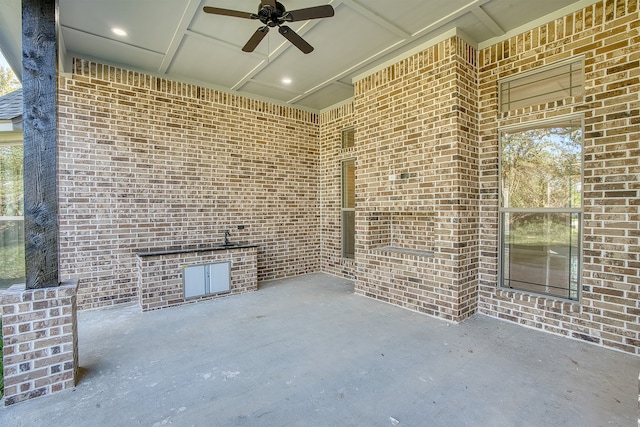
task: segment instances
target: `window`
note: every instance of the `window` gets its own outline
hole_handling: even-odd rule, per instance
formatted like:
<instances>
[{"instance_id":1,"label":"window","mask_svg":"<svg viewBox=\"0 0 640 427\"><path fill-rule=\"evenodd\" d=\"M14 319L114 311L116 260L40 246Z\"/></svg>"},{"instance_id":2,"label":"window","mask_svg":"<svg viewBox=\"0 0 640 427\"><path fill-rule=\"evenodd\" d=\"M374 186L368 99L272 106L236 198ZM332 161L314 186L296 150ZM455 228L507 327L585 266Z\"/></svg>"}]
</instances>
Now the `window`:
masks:
<instances>
[{"instance_id":1,"label":"window","mask_svg":"<svg viewBox=\"0 0 640 427\"><path fill-rule=\"evenodd\" d=\"M353 158L342 162L342 218L341 222L342 236L342 256L345 258L355 259L355 162Z\"/></svg>"},{"instance_id":2,"label":"window","mask_svg":"<svg viewBox=\"0 0 640 427\"><path fill-rule=\"evenodd\" d=\"M500 82L500 111L508 111L516 109L545 103L560 100L567 97L583 95L584 74L583 69L583 60L580 58L535 70L534 72L520 74L514 78L506 79Z\"/></svg>"},{"instance_id":3,"label":"window","mask_svg":"<svg viewBox=\"0 0 640 427\"><path fill-rule=\"evenodd\" d=\"M24 210L23 159L23 145L0 145L0 289L5 288L11 285L25 282L24 222L23 214Z\"/></svg>"},{"instance_id":4,"label":"window","mask_svg":"<svg viewBox=\"0 0 640 427\"><path fill-rule=\"evenodd\" d=\"M349 128L342 131L341 136L342 134L342 149L346 149L354 147L355 132L353 128Z\"/></svg>"},{"instance_id":5,"label":"window","mask_svg":"<svg viewBox=\"0 0 640 427\"><path fill-rule=\"evenodd\" d=\"M580 119L572 118L561 121L501 132L500 171L501 266L501 286L570 299L577 300L580 279L582 202L582 125Z\"/></svg>"}]
</instances>

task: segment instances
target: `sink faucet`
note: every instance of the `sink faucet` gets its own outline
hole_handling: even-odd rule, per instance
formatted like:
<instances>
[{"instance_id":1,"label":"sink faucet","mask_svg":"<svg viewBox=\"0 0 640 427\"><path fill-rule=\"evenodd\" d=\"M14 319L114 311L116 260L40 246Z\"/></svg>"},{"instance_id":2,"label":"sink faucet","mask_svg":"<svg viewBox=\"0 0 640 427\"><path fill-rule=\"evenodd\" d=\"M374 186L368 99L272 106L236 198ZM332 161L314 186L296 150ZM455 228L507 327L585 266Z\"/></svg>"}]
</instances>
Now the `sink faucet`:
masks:
<instances>
[{"instance_id":1,"label":"sink faucet","mask_svg":"<svg viewBox=\"0 0 640 427\"><path fill-rule=\"evenodd\" d=\"M225 230L224 243L224 245L229 245L230 243L230 232L229 230Z\"/></svg>"}]
</instances>

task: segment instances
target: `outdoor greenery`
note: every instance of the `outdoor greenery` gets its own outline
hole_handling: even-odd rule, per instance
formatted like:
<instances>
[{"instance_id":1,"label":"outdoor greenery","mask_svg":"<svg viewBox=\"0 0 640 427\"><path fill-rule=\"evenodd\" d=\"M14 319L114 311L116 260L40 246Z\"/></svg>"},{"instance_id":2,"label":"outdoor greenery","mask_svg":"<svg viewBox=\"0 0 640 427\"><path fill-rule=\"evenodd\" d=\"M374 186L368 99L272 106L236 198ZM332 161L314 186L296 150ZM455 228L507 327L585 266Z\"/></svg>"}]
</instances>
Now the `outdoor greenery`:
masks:
<instances>
[{"instance_id":1,"label":"outdoor greenery","mask_svg":"<svg viewBox=\"0 0 640 427\"><path fill-rule=\"evenodd\" d=\"M25 273L24 225L23 227L23 220L16 220L8 221L4 220L0 222L0 289L19 283L24 283Z\"/></svg>"},{"instance_id":2,"label":"outdoor greenery","mask_svg":"<svg viewBox=\"0 0 640 427\"><path fill-rule=\"evenodd\" d=\"M0 222L0 287L18 283L24 280L25 271L24 232L22 216L24 211L23 166L23 148L22 145L0 146L0 217L4 217Z\"/></svg>"},{"instance_id":3,"label":"outdoor greenery","mask_svg":"<svg viewBox=\"0 0 640 427\"><path fill-rule=\"evenodd\" d=\"M23 216L24 206L23 159L23 147L20 145L11 145L7 146L0 146L0 181L3 185L0 185L0 217L10 217Z\"/></svg>"},{"instance_id":4,"label":"outdoor greenery","mask_svg":"<svg viewBox=\"0 0 640 427\"><path fill-rule=\"evenodd\" d=\"M1 357L0 357L0 396L1 398L3 396L4 386L3 362L3 358ZM3 340L1 339L1 331L0 333L0 356L3 354ZM0 332L1 330L2 332L2 319L0 315Z\"/></svg>"},{"instance_id":5,"label":"outdoor greenery","mask_svg":"<svg viewBox=\"0 0 640 427\"><path fill-rule=\"evenodd\" d=\"M0 216L23 216L23 191L22 187L23 155L22 146L3 146L0 155ZM19 279L24 277L24 246L22 238L16 238L16 226L19 222L19 229L23 230L22 221L0 221L0 286L6 281L15 281L17 274ZM20 83L11 69L0 65L0 96L14 91L20 88ZM2 320L0 315L0 397L2 397L4 388L3 359ZM15 179L17 175L21 176L19 182ZM21 236L24 231L19 231Z\"/></svg>"},{"instance_id":6,"label":"outdoor greenery","mask_svg":"<svg viewBox=\"0 0 640 427\"><path fill-rule=\"evenodd\" d=\"M502 156L501 160L502 178L502 206L506 208L565 208L581 206L581 181L582 141L581 128L577 126L557 126L553 127L540 127L528 130L504 133L502 137Z\"/></svg>"},{"instance_id":7,"label":"outdoor greenery","mask_svg":"<svg viewBox=\"0 0 640 427\"><path fill-rule=\"evenodd\" d=\"M577 246L579 222L576 214L560 213L534 213L520 212L518 213L506 213L505 222L510 225L507 231L506 242L512 245L521 246L539 247L566 246Z\"/></svg>"},{"instance_id":8,"label":"outdoor greenery","mask_svg":"<svg viewBox=\"0 0 640 427\"><path fill-rule=\"evenodd\" d=\"M4 217L0 224L0 287L18 283L24 280L24 255L23 222L21 218L24 210L23 169L23 147L19 145L0 145L0 217ZM11 69L0 66L0 96L13 91L21 87L19 82Z\"/></svg>"},{"instance_id":9,"label":"outdoor greenery","mask_svg":"<svg viewBox=\"0 0 640 427\"><path fill-rule=\"evenodd\" d=\"M582 164L582 131L580 123L570 121L501 133L501 183L502 231L504 238L503 279L524 286L531 286L535 291L568 297L572 299L577 298L577 279L580 214L572 208L581 208Z\"/></svg>"},{"instance_id":10,"label":"outdoor greenery","mask_svg":"<svg viewBox=\"0 0 640 427\"><path fill-rule=\"evenodd\" d=\"M20 83L11 69L7 67L0 66L0 96L12 92L21 87Z\"/></svg>"}]
</instances>

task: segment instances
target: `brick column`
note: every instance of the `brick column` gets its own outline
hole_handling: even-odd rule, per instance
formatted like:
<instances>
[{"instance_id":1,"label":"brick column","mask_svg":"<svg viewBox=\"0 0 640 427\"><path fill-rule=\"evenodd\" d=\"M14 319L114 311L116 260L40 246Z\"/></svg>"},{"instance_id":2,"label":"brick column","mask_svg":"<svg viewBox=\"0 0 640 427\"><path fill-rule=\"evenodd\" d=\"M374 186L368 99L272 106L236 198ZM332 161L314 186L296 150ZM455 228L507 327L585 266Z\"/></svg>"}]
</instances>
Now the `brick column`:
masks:
<instances>
[{"instance_id":1,"label":"brick column","mask_svg":"<svg viewBox=\"0 0 640 427\"><path fill-rule=\"evenodd\" d=\"M74 387L76 383L78 364L76 300L78 281L74 280L61 283L60 287L25 290L25 285L15 285L0 294L0 305L2 309L4 382L5 406Z\"/></svg>"}]
</instances>

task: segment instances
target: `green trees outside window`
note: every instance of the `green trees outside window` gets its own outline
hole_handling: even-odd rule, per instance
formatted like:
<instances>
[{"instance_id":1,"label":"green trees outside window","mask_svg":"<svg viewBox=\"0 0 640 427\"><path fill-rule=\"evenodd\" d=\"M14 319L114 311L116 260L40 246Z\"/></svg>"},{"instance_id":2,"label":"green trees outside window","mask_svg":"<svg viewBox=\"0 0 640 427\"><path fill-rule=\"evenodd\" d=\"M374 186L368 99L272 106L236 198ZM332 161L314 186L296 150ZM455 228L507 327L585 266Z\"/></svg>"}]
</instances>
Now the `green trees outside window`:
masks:
<instances>
[{"instance_id":1,"label":"green trees outside window","mask_svg":"<svg viewBox=\"0 0 640 427\"><path fill-rule=\"evenodd\" d=\"M500 172L501 265L501 285L505 287L545 294L574 300L579 298L582 204L582 128L580 119L574 119L505 131L501 133Z\"/></svg>"},{"instance_id":2,"label":"green trees outside window","mask_svg":"<svg viewBox=\"0 0 640 427\"><path fill-rule=\"evenodd\" d=\"M23 198L23 147L19 145L0 146L0 288L5 288L13 284L24 283L25 279L24 226L23 212L24 208Z\"/></svg>"}]
</instances>

